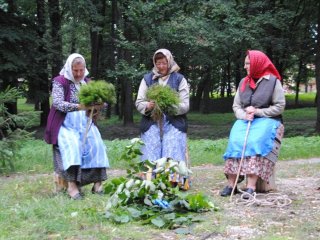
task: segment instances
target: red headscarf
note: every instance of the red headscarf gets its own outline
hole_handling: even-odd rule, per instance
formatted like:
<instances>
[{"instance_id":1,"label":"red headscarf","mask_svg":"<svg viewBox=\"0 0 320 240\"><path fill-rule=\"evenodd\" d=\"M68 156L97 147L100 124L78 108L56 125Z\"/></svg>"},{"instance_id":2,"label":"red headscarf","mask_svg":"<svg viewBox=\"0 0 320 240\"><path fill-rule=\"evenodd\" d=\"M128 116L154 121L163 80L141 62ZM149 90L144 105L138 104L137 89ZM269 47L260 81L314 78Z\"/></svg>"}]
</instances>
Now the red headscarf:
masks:
<instances>
[{"instance_id":1,"label":"red headscarf","mask_svg":"<svg viewBox=\"0 0 320 240\"><path fill-rule=\"evenodd\" d=\"M244 91L247 84L249 84L250 88L254 89L256 88L256 84L254 79L258 79L266 75L271 74L277 77L277 79L281 80L281 77L278 71L273 64L269 58L263 52L256 50L248 50L247 53L248 58L249 56L250 64L250 70L248 75L246 76L241 88L242 93Z\"/></svg>"}]
</instances>

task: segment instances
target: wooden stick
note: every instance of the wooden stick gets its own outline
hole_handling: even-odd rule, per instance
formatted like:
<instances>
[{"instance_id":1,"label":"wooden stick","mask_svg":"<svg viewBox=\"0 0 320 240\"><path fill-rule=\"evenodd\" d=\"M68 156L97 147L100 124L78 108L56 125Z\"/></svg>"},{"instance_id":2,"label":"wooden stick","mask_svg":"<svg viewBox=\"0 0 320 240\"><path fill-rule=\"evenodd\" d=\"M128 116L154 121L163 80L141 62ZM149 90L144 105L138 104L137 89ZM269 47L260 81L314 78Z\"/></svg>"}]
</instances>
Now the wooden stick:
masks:
<instances>
[{"instance_id":1,"label":"wooden stick","mask_svg":"<svg viewBox=\"0 0 320 240\"><path fill-rule=\"evenodd\" d=\"M235 182L231 193L230 198L229 200L232 201L232 197L234 193L235 189L236 188L240 173L245 152L247 141L248 136L250 127L251 125L251 121L248 121L248 123L246 131L244 143L242 151L241 158L239 165L237 174Z\"/></svg>"},{"instance_id":2,"label":"wooden stick","mask_svg":"<svg viewBox=\"0 0 320 240\"><path fill-rule=\"evenodd\" d=\"M86 142L87 136L89 129L91 122L92 124L93 118L94 107L93 105L90 109L91 111L87 121L86 129L85 134L83 138L83 142L82 145L84 149L84 147Z\"/></svg>"}]
</instances>

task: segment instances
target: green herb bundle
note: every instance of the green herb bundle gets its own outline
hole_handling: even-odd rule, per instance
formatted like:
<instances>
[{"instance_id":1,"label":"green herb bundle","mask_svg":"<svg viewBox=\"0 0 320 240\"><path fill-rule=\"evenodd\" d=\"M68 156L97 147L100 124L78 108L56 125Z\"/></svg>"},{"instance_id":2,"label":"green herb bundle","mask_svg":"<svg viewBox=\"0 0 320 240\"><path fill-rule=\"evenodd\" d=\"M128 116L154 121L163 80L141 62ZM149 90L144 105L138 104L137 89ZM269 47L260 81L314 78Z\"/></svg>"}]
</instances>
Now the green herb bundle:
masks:
<instances>
[{"instance_id":1,"label":"green herb bundle","mask_svg":"<svg viewBox=\"0 0 320 240\"><path fill-rule=\"evenodd\" d=\"M100 80L98 81L91 81L87 84L82 86L79 93L79 99L80 103L86 106L101 104L105 102L111 104L116 102L115 93L115 88L113 84L105 82L106 81Z\"/></svg>"},{"instance_id":2,"label":"green herb bundle","mask_svg":"<svg viewBox=\"0 0 320 240\"><path fill-rule=\"evenodd\" d=\"M154 101L155 103L155 108L152 110L151 115L154 120L157 121L161 119L163 113L170 115L175 115L177 112L180 101L178 93L168 86L164 86L156 84L149 87L149 88L146 94L148 100L150 101Z\"/></svg>"}]
</instances>

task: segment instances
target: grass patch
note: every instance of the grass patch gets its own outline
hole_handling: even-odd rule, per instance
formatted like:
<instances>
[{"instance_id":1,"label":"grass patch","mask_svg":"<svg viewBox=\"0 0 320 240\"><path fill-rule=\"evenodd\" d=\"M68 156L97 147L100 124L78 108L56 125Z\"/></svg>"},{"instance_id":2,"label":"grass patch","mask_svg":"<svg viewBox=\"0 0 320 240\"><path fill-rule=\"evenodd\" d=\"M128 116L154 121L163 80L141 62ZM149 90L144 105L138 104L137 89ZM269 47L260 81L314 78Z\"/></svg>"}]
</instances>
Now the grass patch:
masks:
<instances>
[{"instance_id":1,"label":"grass patch","mask_svg":"<svg viewBox=\"0 0 320 240\"><path fill-rule=\"evenodd\" d=\"M30 140L25 142L23 147L17 153L17 158L14 162L16 172L33 173L49 173L53 171L52 154L52 147L41 140ZM188 144L190 160L192 166L197 166L207 164L222 165L224 162L222 158L227 146L228 141L225 137L224 139L214 140L203 139L201 140L195 140L189 139ZM305 137L299 136L300 137L284 138L280 153L279 160L289 160L311 158L320 156L320 136ZM129 145L130 140L117 140L105 141L106 147L107 145L108 156L111 168L116 169L123 169L127 168L126 162L121 160L120 156L125 146Z\"/></svg>"},{"instance_id":2,"label":"grass patch","mask_svg":"<svg viewBox=\"0 0 320 240\"><path fill-rule=\"evenodd\" d=\"M298 97L298 101L300 105L305 105L303 104L310 105L311 105L315 103L315 101L316 93L314 92L310 93L299 93ZM287 105L291 105L294 104L296 95L294 94L286 94L285 96Z\"/></svg>"}]
</instances>

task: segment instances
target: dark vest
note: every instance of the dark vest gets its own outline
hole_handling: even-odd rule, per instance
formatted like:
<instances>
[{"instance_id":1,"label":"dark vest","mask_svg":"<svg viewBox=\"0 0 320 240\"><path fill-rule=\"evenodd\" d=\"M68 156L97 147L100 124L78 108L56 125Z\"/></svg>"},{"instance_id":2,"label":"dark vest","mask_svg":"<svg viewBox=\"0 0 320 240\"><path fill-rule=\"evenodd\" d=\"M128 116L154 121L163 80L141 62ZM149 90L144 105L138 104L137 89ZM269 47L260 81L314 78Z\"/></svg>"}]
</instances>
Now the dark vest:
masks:
<instances>
[{"instance_id":1,"label":"dark vest","mask_svg":"<svg viewBox=\"0 0 320 240\"><path fill-rule=\"evenodd\" d=\"M186 133L188 127L186 114L182 114L182 115L169 116L167 115L166 117L169 123L171 124L180 131ZM178 73L174 72L175 73L171 73L167 83L167 85L178 92L179 90L179 86L184 76ZM149 115L143 115L141 121L140 125L140 129L141 133L143 133L147 131L154 124L156 124ZM148 87L149 87L154 84L158 84L159 83L159 79L157 79L153 80L152 78L154 74L153 73L149 73L145 75L144 74L144 79Z\"/></svg>"},{"instance_id":2,"label":"dark vest","mask_svg":"<svg viewBox=\"0 0 320 240\"><path fill-rule=\"evenodd\" d=\"M271 74L269 79L267 79L263 78L260 82L255 89L250 88L248 83L246 85L245 90L239 92L241 104L243 108L245 108L249 106L252 106L258 108L265 108L269 107L272 103L272 98L277 79L276 78L276 77L272 75ZM244 79L243 78L238 86L242 86ZM274 117L276 119L281 119L281 114L280 116Z\"/></svg>"},{"instance_id":3,"label":"dark vest","mask_svg":"<svg viewBox=\"0 0 320 240\"><path fill-rule=\"evenodd\" d=\"M65 118L66 114L65 112L62 112L58 110L53 106L52 105L48 116L44 139L49 144L57 144L57 140L59 131L62 124ZM70 101L70 93L71 95L70 87L70 83L72 82L67 79L65 79L63 75L61 75L56 77L52 80L59 82L63 86L64 92L64 100L68 102ZM90 80L87 78L85 78L85 81L87 82Z\"/></svg>"}]
</instances>

